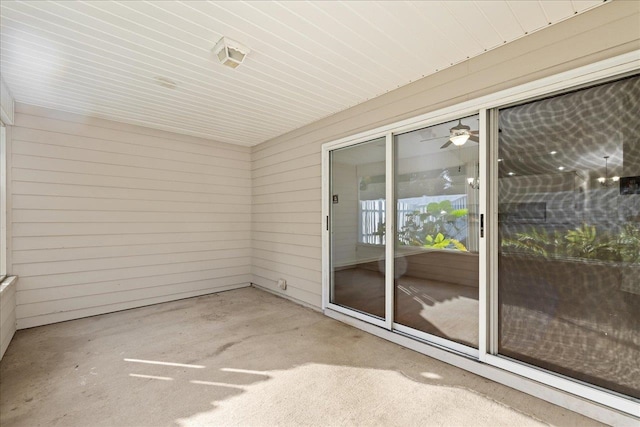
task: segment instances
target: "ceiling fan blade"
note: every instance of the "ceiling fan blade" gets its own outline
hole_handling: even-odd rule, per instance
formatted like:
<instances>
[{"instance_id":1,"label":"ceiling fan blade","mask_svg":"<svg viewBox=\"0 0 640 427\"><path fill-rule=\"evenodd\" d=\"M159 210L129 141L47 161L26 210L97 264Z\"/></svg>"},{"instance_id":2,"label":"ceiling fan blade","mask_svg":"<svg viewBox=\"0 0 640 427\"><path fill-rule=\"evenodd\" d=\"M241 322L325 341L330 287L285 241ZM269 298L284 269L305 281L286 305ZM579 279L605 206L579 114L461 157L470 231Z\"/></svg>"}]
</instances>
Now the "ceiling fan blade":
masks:
<instances>
[{"instance_id":1,"label":"ceiling fan blade","mask_svg":"<svg viewBox=\"0 0 640 427\"><path fill-rule=\"evenodd\" d=\"M479 143L479 139L478 136L473 135L469 137L469 140L474 142Z\"/></svg>"},{"instance_id":2,"label":"ceiling fan blade","mask_svg":"<svg viewBox=\"0 0 640 427\"><path fill-rule=\"evenodd\" d=\"M468 132L472 135L479 135L479 130L474 130L472 131Z\"/></svg>"},{"instance_id":3,"label":"ceiling fan blade","mask_svg":"<svg viewBox=\"0 0 640 427\"><path fill-rule=\"evenodd\" d=\"M453 141L450 138L445 144L440 147L440 149L443 149L447 147L451 144L452 144Z\"/></svg>"}]
</instances>

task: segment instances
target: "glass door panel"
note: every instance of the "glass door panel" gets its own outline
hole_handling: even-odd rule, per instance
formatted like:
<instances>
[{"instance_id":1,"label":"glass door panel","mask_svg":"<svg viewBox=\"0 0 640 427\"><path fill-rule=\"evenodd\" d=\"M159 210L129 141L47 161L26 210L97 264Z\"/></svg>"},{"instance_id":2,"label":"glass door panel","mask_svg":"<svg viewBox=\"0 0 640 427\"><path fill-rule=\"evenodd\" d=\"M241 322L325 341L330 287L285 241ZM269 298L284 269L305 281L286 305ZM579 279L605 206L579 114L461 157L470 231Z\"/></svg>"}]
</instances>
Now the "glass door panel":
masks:
<instances>
[{"instance_id":1,"label":"glass door panel","mask_svg":"<svg viewBox=\"0 0 640 427\"><path fill-rule=\"evenodd\" d=\"M508 108L499 110L498 217L499 224L498 285L498 353L564 375L640 399L640 220L640 77L636 76L622 80Z\"/></svg>"},{"instance_id":2,"label":"glass door panel","mask_svg":"<svg viewBox=\"0 0 640 427\"><path fill-rule=\"evenodd\" d=\"M395 191L396 221L394 322L431 335L472 347L478 348L479 312L479 231L478 222L479 181L478 177L479 163L478 115L464 118L395 136Z\"/></svg>"},{"instance_id":3,"label":"glass door panel","mask_svg":"<svg viewBox=\"0 0 640 427\"><path fill-rule=\"evenodd\" d=\"M345 148L333 150L330 154L330 163L331 191L330 200L331 226L330 230L331 254L330 302L354 310L383 319L385 318L385 225L386 175L385 171L386 145L385 137Z\"/></svg>"}]
</instances>

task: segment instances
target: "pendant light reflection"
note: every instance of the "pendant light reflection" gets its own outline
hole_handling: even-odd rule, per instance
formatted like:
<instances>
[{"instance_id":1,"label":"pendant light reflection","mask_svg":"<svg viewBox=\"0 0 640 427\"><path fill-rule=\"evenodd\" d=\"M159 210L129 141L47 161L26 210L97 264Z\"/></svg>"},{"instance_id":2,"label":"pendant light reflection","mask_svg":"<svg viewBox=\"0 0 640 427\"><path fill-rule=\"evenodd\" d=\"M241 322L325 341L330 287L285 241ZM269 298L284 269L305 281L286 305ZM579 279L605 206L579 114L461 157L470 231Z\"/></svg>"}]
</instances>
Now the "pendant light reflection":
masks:
<instances>
[{"instance_id":1,"label":"pendant light reflection","mask_svg":"<svg viewBox=\"0 0 640 427\"><path fill-rule=\"evenodd\" d=\"M608 159L610 156L606 155L608 156L604 156L605 162L605 175L604 177L600 177L597 179L601 186L605 187L609 187L618 184L616 183L620 180L619 176L608 177Z\"/></svg>"}]
</instances>

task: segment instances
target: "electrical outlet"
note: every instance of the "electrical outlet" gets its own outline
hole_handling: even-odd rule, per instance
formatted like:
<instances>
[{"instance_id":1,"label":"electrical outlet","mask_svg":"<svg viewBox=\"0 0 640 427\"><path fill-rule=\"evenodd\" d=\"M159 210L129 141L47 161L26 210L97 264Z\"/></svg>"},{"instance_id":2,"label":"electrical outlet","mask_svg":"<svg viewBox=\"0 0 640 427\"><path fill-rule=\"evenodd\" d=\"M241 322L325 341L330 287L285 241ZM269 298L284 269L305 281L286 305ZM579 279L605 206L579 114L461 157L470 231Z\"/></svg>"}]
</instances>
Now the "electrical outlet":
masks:
<instances>
[{"instance_id":1,"label":"electrical outlet","mask_svg":"<svg viewBox=\"0 0 640 427\"><path fill-rule=\"evenodd\" d=\"M286 290L287 286L286 280L284 279L279 279L277 282L278 289L279 288L283 290Z\"/></svg>"}]
</instances>

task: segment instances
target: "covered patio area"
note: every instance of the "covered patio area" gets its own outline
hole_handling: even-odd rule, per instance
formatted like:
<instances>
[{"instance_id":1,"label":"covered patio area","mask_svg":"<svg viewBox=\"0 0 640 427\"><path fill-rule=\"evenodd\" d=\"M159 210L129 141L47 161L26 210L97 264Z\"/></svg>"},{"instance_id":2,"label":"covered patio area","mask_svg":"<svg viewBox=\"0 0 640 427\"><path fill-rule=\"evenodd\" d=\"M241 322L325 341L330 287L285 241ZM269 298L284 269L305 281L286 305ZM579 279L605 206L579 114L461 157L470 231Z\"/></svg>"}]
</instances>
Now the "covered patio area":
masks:
<instances>
[{"instance_id":1,"label":"covered patio area","mask_svg":"<svg viewBox=\"0 0 640 427\"><path fill-rule=\"evenodd\" d=\"M3 426L66 425L172 425L185 426L208 425L452 425L497 426L571 425L596 426L598 422L396 345L326 317L317 312L251 287L232 291L18 331L1 365L0 422Z\"/></svg>"}]
</instances>

